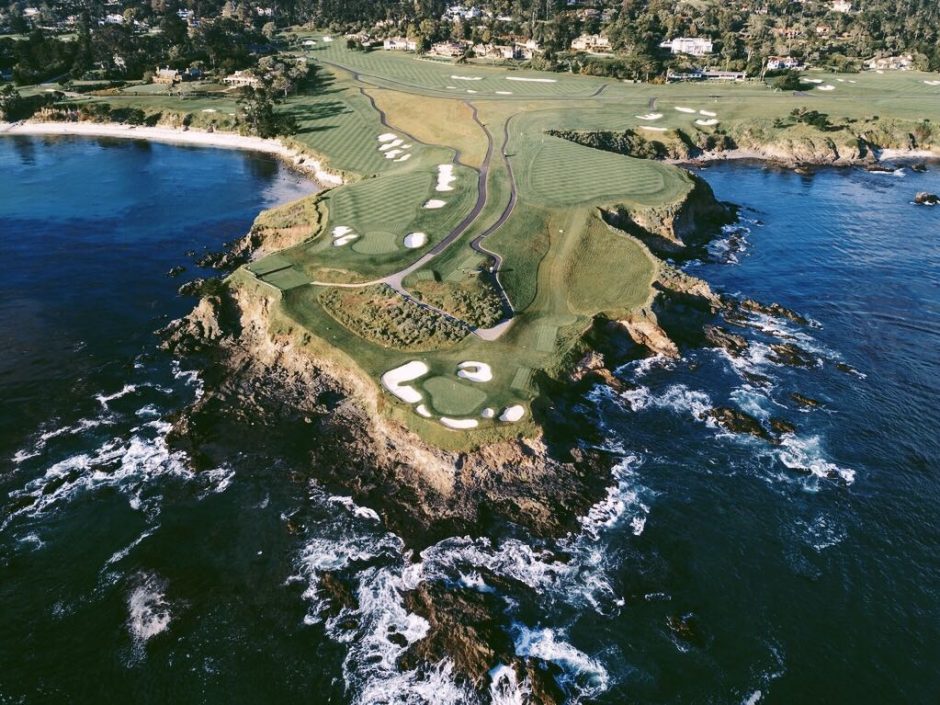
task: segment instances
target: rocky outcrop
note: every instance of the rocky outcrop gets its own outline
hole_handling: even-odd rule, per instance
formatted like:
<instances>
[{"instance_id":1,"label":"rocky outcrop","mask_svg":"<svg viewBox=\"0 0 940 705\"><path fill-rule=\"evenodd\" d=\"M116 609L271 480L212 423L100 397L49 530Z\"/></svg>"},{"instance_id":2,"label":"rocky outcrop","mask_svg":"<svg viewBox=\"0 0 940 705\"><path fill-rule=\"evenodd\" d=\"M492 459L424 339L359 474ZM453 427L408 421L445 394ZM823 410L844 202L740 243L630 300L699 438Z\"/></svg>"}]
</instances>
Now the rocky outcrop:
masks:
<instances>
[{"instance_id":1,"label":"rocky outcrop","mask_svg":"<svg viewBox=\"0 0 940 705\"><path fill-rule=\"evenodd\" d=\"M915 196L914 203L920 205L928 205L932 206L940 203L940 198L935 194L927 192L918 192Z\"/></svg>"},{"instance_id":2,"label":"rocky outcrop","mask_svg":"<svg viewBox=\"0 0 940 705\"><path fill-rule=\"evenodd\" d=\"M721 297L713 292L709 284L705 281L663 263L660 267L658 276L653 285L657 289L673 297L688 298L697 300L704 303L709 307L715 309L722 305Z\"/></svg>"},{"instance_id":3,"label":"rocky outcrop","mask_svg":"<svg viewBox=\"0 0 940 705\"><path fill-rule=\"evenodd\" d=\"M737 212L733 206L718 201L709 185L703 180L688 173L691 185L687 193L680 199L664 205L643 207L622 205L602 210L602 216L609 224L627 231L641 239L655 252L670 254L681 252L690 245L702 243L721 226L733 222Z\"/></svg>"},{"instance_id":4,"label":"rocky outcrop","mask_svg":"<svg viewBox=\"0 0 940 705\"><path fill-rule=\"evenodd\" d=\"M404 669L412 669L421 664L436 663L446 659L453 663L455 669L472 688L482 693L488 690L491 669L499 663L513 670L518 683L527 682L531 694L526 701L530 705L556 705L565 701L564 694L555 681L553 671L536 661L516 656L513 643L498 618L504 608L503 600L494 593L479 592L434 582L422 584L415 590L405 594L405 604L408 610L424 618L429 624L428 634L405 652L399 663Z\"/></svg>"},{"instance_id":5,"label":"rocky outcrop","mask_svg":"<svg viewBox=\"0 0 940 705\"><path fill-rule=\"evenodd\" d=\"M679 349L659 325L655 314L650 308L644 308L636 311L624 318L617 321L617 325L627 332L631 339L637 344L646 348L654 354L675 358L679 356Z\"/></svg>"},{"instance_id":6,"label":"rocky outcrop","mask_svg":"<svg viewBox=\"0 0 940 705\"><path fill-rule=\"evenodd\" d=\"M742 336L732 333L721 327L712 325L706 325L704 329L704 334L705 340L710 346L724 349L730 354L736 356L740 356L746 351L749 346L748 341Z\"/></svg>"}]
</instances>

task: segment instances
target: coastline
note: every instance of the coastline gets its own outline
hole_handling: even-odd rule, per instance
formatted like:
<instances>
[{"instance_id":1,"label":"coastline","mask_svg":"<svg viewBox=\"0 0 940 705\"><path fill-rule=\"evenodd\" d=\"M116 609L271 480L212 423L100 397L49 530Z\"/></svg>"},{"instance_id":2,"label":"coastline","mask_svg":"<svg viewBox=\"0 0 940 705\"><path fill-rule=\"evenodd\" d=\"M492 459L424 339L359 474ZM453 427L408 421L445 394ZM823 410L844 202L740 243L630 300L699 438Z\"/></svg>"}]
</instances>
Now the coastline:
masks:
<instances>
[{"instance_id":1,"label":"coastline","mask_svg":"<svg viewBox=\"0 0 940 705\"><path fill-rule=\"evenodd\" d=\"M253 151L276 156L293 168L311 177L326 188L342 185L345 181L340 175L325 168L320 161L284 144L280 140L241 135L228 132L208 132L203 130L160 127L135 126L117 123L71 122L33 122L26 121L14 123L0 122L0 135L104 137L122 139L138 139L178 145Z\"/></svg>"},{"instance_id":2,"label":"coastline","mask_svg":"<svg viewBox=\"0 0 940 705\"><path fill-rule=\"evenodd\" d=\"M779 153L771 153L758 149L737 148L730 150L705 152L693 158L683 159L664 159L664 163L682 167L692 167L729 161L748 161L763 162L787 168L808 167L841 167L882 165L895 161L928 160L940 160L940 150L918 149L899 149L887 148L879 150L872 159L864 158L832 158L804 161L793 156Z\"/></svg>"}]
</instances>

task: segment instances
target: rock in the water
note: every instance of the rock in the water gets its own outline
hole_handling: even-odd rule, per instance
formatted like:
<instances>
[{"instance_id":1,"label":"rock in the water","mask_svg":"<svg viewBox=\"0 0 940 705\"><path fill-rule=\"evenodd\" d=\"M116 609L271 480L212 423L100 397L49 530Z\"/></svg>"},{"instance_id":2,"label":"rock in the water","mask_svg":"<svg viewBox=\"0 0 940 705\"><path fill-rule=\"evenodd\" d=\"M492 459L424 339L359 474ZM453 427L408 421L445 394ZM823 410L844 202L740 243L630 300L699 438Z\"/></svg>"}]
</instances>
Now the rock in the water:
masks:
<instances>
[{"instance_id":1,"label":"rock in the water","mask_svg":"<svg viewBox=\"0 0 940 705\"><path fill-rule=\"evenodd\" d=\"M763 304L750 298L746 298L737 303L737 306L746 311L784 318L793 322L803 325L808 324L807 318L777 303Z\"/></svg>"},{"instance_id":2,"label":"rock in the water","mask_svg":"<svg viewBox=\"0 0 940 705\"><path fill-rule=\"evenodd\" d=\"M772 417L770 420L770 426L773 431L779 435L792 434L796 433L796 427L791 423L783 419Z\"/></svg>"},{"instance_id":3,"label":"rock in the water","mask_svg":"<svg viewBox=\"0 0 940 705\"><path fill-rule=\"evenodd\" d=\"M820 408L824 406L819 400L809 397L797 392L794 392L789 395L791 399L804 408Z\"/></svg>"},{"instance_id":4,"label":"rock in the water","mask_svg":"<svg viewBox=\"0 0 940 705\"><path fill-rule=\"evenodd\" d=\"M915 196L914 203L920 205L936 205L940 202L940 198L935 194L927 192L918 192Z\"/></svg>"},{"instance_id":5,"label":"rock in the water","mask_svg":"<svg viewBox=\"0 0 940 705\"><path fill-rule=\"evenodd\" d=\"M745 412L728 407L716 407L705 411L703 417L713 419L724 428L734 433L750 435L765 440L772 440L771 436L757 418Z\"/></svg>"},{"instance_id":6,"label":"rock in the water","mask_svg":"<svg viewBox=\"0 0 940 705\"><path fill-rule=\"evenodd\" d=\"M928 171L928 168L925 162L917 162L910 166L911 170L918 173L924 173Z\"/></svg>"},{"instance_id":7,"label":"rock in the water","mask_svg":"<svg viewBox=\"0 0 940 705\"><path fill-rule=\"evenodd\" d=\"M705 639L697 618L692 612L680 615L672 615L667 618L667 625L676 637L689 644L699 647L705 646Z\"/></svg>"},{"instance_id":8,"label":"rock in the water","mask_svg":"<svg viewBox=\"0 0 940 705\"><path fill-rule=\"evenodd\" d=\"M772 353L769 358L774 362L780 364L798 367L813 367L817 364L817 360L812 354L793 343L779 343L770 346Z\"/></svg>"},{"instance_id":9,"label":"rock in the water","mask_svg":"<svg viewBox=\"0 0 940 705\"><path fill-rule=\"evenodd\" d=\"M422 665L435 664L446 658L453 663L454 671L481 693L488 687L490 670L501 663L515 670L519 681L529 678L532 694L527 702L533 705L555 705L564 701L565 697L549 670L537 667L531 660L524 660L516 656L513 642L501 623L504 607L502 600L494 593L485 593L432 582L422 584L415 590L404 594L407 609L428 620L429 630L425 637L411 645L401 658L400 667L410 669Z\"/></svg>"},{"instance_id":10,"label":"rock in the water","mask_svg":"<svg viewBox=\"0 0 940 705\"><path fill-rule=\"evenodd\" d=\"M183 265L179 265L171 268L167 273L169 277L173 278L177 277L187 270Z\"/></svg>"},{"instance_id":11,"label":"rock in the water","mask_svg":"<svg viewBox=\"0 0 940 705\"><path fill-rule=\"evenodd\" d=\"M707 325L704 329L705 340L712 346L722 348L732 355L737 356L741 355L748 347L748 341L742 336L730 332L718 326Z\"/></svg>"}]
</instances>

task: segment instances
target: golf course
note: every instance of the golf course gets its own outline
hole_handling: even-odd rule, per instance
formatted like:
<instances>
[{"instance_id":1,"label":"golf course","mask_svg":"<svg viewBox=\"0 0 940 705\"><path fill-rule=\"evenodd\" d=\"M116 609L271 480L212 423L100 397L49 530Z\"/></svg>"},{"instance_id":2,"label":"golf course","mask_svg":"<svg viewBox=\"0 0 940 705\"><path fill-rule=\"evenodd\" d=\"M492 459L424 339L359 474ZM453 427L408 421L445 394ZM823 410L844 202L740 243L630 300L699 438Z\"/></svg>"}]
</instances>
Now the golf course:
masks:
<instances>
[{"instance_id":1,"label":"golf course","mask_svg":"<svg viewBox=\"0 0 940 705\"><path fill-rule=\"evenodd\" d=\"M630 156L673 155L696 146L704 150L730 142L745 149L769 144L781 152L855 154L860 134L873 135L882 146L910 150L913 133L921 144L936 143L935 127L923 115L940 115L940 88L929 74L914 72L835 74L808 71L801 91L779 91L762 81L655 85L429 59L411 53L357 50L318 32L301 32L295 54L319 65L325 79L317 90L289 97L281 108L297 119L298 131L284 141L343 178L344 184L258 216L256 230L276 233L292 245L254 261L232 274L229 285L276 301L272 332L299 333L312 352L376 386L382 411L437 446L460 449L537 433L541 411L551 404L539 380L564 377L585 352L584 337L599 318L617 321L653 304L661 263L635 228L611 226L625 219L668 239L678 237L671 224L683 218L693 193L711 192L687 171L666 161ZM128 89L106 96L109 106L139 108L150 114L189 111L192 126L226 129L237 108L233 94L224 91L192 98ZM799 118L799 110L825 114L831 122L821 128Z\"/></svg>"}]
</instances>

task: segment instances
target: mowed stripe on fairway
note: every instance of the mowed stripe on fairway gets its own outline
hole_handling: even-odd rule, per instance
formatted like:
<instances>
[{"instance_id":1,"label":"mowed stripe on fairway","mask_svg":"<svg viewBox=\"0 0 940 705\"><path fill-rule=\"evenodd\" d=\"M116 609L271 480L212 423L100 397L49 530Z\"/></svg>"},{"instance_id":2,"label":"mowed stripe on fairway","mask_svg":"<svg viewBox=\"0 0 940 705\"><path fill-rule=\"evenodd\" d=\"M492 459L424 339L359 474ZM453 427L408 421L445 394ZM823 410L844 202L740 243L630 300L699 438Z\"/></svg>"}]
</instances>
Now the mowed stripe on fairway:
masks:
<instances>
[{"instance_id":1,"label":"mowed stripe on fairway","mask_svg":"<svg viewBox=\"0 0 940 705\"><path fill-rule=\"evenodd\" d=\"M668 189L666 173L652 162L581 146L559 138L545 136L538 138L540 142L526 147L531 154L527 168L524 172L528 195L538 202L548 205L574 205L585 202L617 199L642 200L665 193Z\"/></svg>"}]
</instances>

